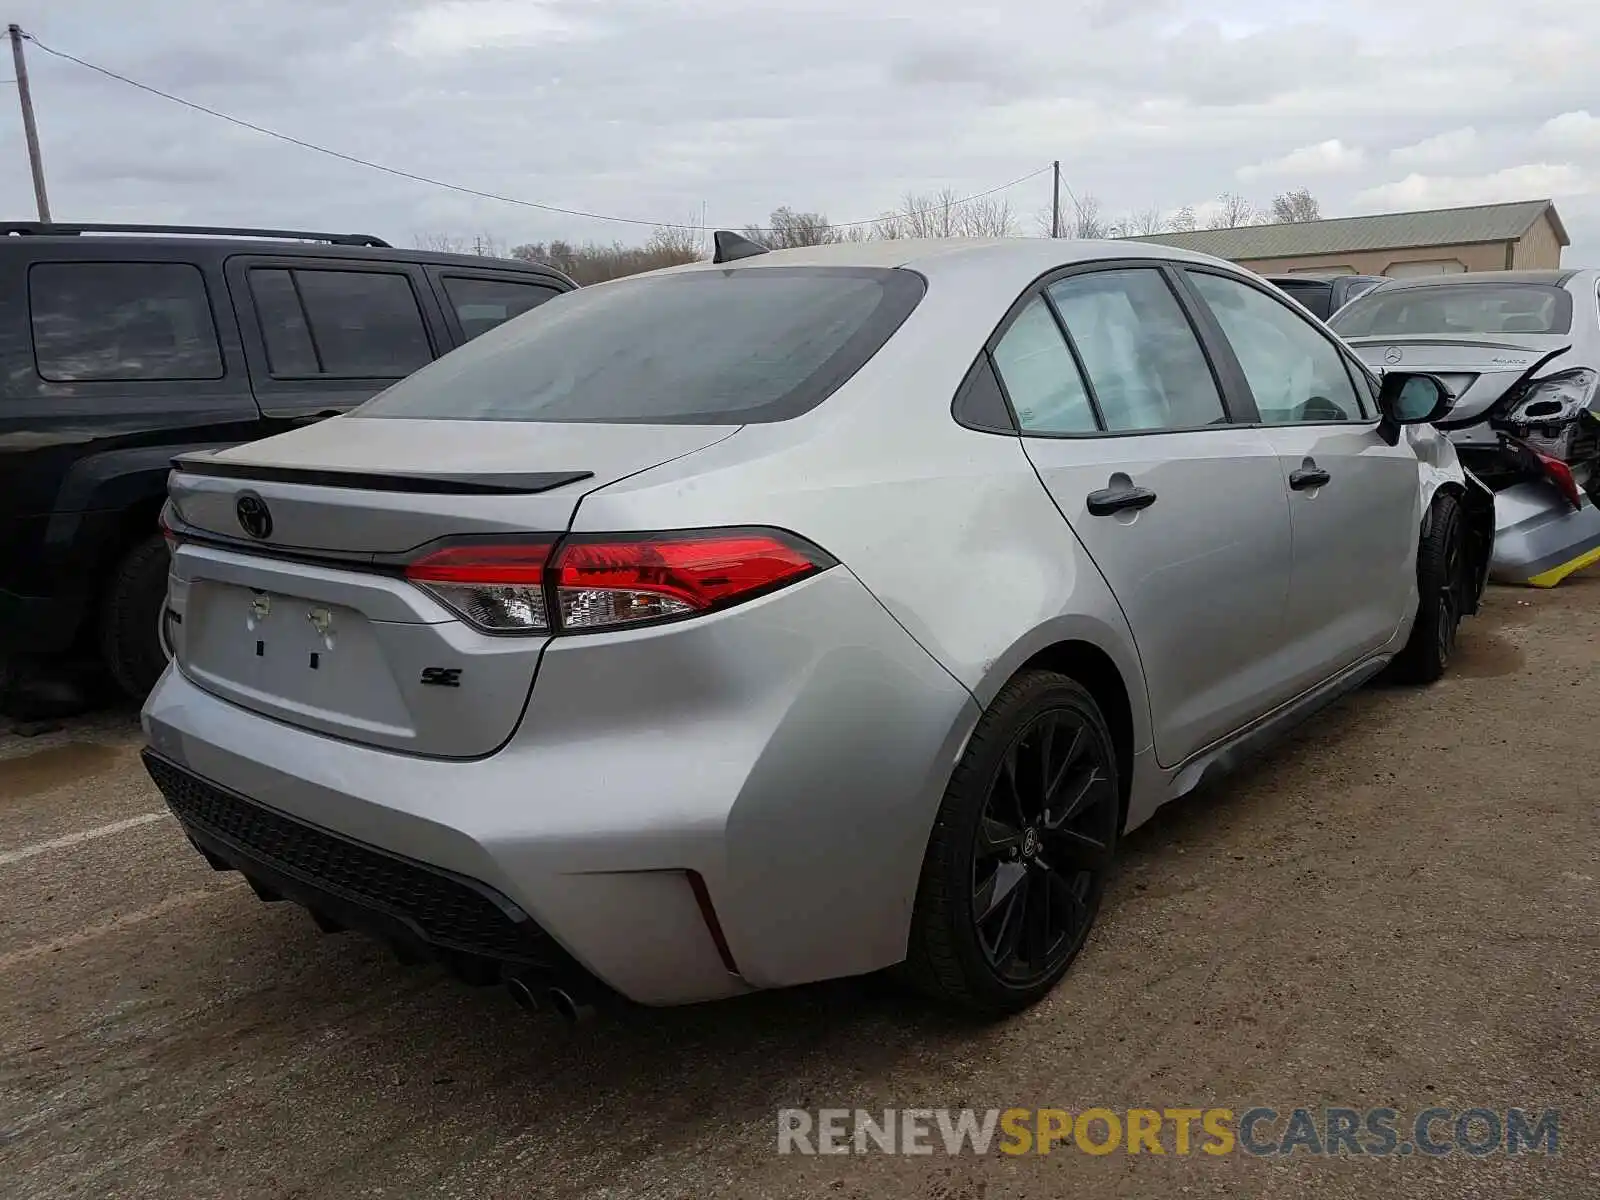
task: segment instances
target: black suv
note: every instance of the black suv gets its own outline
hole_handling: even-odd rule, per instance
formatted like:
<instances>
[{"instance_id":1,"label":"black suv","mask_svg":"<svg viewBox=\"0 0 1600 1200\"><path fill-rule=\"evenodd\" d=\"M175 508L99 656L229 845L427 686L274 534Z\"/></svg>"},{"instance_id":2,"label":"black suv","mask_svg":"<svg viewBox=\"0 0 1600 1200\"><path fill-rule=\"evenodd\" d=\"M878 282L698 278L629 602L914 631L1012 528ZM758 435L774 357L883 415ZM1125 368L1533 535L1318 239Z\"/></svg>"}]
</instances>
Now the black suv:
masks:
<instances>
[{"instance_id":1,"label":"black suv","mask_svg":"<svg viewBox=\"0 0 1600 1200\"><path fill-rule=\"evenodd\" d=\"M251 441L349 409L441 354L576 285L553 269L514 261L395 249L373 236L223 228L0 223L0 704L31 663L75 651L95 651L123 690L141 699L166 665L158 630L169 557L157 524L171 459L177 453Z\"/></svg>"},{"instance_id":2,"label":"black suv","mask_svg":"<svg viewBox=\"0 0 1600 1200\"><path fill-rule=\"evenodd\" d=\"M1386 277L1344 274L1328 274L1299 273L1263 276L1270 282L1289 295L1324 322L1347 303L1382 283L1387 282Z\"/></svg>"}]
</instances>

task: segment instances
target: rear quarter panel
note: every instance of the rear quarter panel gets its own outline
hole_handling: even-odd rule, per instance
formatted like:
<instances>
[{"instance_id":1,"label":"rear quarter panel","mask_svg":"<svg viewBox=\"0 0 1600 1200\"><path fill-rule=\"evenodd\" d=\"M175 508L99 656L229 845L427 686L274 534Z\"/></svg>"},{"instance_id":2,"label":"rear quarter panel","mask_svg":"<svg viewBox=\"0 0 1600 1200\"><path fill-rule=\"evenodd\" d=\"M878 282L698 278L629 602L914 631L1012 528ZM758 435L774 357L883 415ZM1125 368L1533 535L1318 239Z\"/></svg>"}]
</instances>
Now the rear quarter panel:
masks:
<instances>
[{"instance_id":1,"label":"rear quarter panel","mask_svg":"<svg viewBox=\"0 0 1600 1200\"><path fill-rule=\"evenodd\" d=\"M922 303L892 340L853 379L817 409L791 421L750 426L709 449L596 491L583 499L573 522L575 532L749 524L778 525L809 538L837 557L916 640L984 706L1029 656L1059 640L1080 639L1101 648L1117 666L1133 698L1136 750L1148 744L1148 720L1140 668L1125 621L1114 597L1041 484L1016 437L978 432L957 425L949 408L968 366L1018 290L952 269L933 280Z\"/></svg>"}]
</instances>

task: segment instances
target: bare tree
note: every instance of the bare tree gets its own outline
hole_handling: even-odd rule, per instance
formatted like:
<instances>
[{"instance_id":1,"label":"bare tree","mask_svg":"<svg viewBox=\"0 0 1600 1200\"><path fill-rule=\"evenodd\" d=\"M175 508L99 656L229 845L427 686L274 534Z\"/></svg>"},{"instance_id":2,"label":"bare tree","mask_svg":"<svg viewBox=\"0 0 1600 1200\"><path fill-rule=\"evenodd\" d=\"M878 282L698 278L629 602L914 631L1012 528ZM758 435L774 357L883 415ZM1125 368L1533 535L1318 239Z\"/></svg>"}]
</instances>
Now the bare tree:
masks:
<instances>
[{"instance_id":1,"label":"bare tree","mask_svg":"<svg viewBox=\"0 0 1600 1200\"><path fill-rule=\"evenodd\" d=\"M464 253L468 251L469 245L466 240L458 236L437 232L435 233L417 234L413 236L413 247L420 250L444 253Z\"/></svg>"},{"instance_id":2,"label":"bare tree","mask_svg":"<svg viewBox=\"0 0 1600 1200\"><path fill-rule=\"evenodd\" d=\"M980 237L1012 237L1016 231L1015 215L1008 200L997 196L969 201L961 206L958 216L959 229L963 236Z\"/></svg>"},{"instance_id":3,"label":"bare tree","mask_svg":"<svg viewBox=\"0 0 1600 1200\"><path fill-rule=\"evenodd\" d=\"M1270 221L1281 223L1294 223L1320 220L1321 216L1319 203L1309 189L1302 187L1276 195L1271 202Z\"/></svg>"},{"instance_id":4,"label":"bare tree","mask_svg":"<svg viewBox=\"0 0 1600 1200\"><path fill-rule=\"evenodd\" d=\"M1092 194L1086 193L1075 201L1073 213L1067 226L1070 236L1080 239L1100 239L1111 235L1111 223L1103 217L1099 200Z\"/></svg>"},{"instance_id":5,"label":"bare tree","mask_svg":"<svg viewBox=\"0 0 1600 1200\"><path fill-rule=\"evenodd\" d=\"M1167 222L1165 232L1193 232L1197 227L1197 220L1195 211L1192 206L1185 205L1176 212Z\"/></svg>"},{"instance_id":6,"label":"bare tree","mask_svg":"<svg viewBox=\"0 0 1600 1200\"><path fill-rule=\"evenodd\" d=\"M1219 199L1220 206L1207 222L1208 228L1214 229L1235 228L1253 223L1256 214L1253 205L1244 197L1235 193L1224 193Z\"/></svg>"},{"instance_id":7,"label":"bare tree","mask_svg":"<svg viewBox=\"0 0 1600 1200\"><path fill-rule=\"evenodd\" d=\"M415 248L437 252L459 254L472 254L482 257L511 258L510 249L502 239L493 234L483 233L468 237L442 233L414 234L413 243Z\"/></svg>"},{"instance_id":8,"label":"bare tree","mask_svg":"<svg viewBox=\"0 0 1600 1200\"><path fill-rule=\"evenodd\" d=\"M697 229L680 226L660 226L653 230L644 247L646 253L657 257L674 259L673 265L696 261L701 257L701 235Z\"/></svg>"},{"instance_id":9,"label":"bare tree","mask_svg":"<svg viewBox=\"0 0 1600 1200\"><path fill-rule=\"evenodd\" d=\"M511 257L555 267L583 286L641 272L696 261L702 256L694 229L658 227L643 246L627 246L617 241L608 246L594 243L577 246L560 240L519 245L510 250Z\"/></svg>"},{"instance_id":10,"label":"bare tree","mask_svg":"<svg viewBox=\"0 0 1600 1200\"><path fill-rule=\"evenodd\" d=\"M780 249L831 243L841 240L841 234L834 229L823 214L811 212L797 212L785 205L771 212L768 227L748 226L742 231L745 238L772 249Z\"/></svg>"},{"instance_id":11,"label":"bare tree","mask_svg":"<svg viewBox=\"0 0 1600 1200\"><path fill-rule=\"evenodd\" d=\"M1166 230L1166 224L1161 211L1157 206L1134 211L1120 222L1124 236L1144 236L1162 233Z\"/></svg>"}]
</instances>

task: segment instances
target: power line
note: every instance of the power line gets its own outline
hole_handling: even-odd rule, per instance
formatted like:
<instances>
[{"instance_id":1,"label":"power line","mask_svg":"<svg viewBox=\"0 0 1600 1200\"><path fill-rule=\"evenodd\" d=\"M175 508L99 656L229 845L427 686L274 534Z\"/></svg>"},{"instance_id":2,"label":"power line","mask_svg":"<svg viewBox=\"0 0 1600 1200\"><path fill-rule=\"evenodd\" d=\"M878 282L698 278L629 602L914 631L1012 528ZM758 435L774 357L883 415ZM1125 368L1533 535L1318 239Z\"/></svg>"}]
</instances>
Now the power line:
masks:
<instances>
[{"instance_id":1,"label":"power line","mask_svg":"<svg viewBox=\"0 0 1600 1200\"><path fill-rule=\"evenodd\" d=\"M701 231L704 225L641 219L576 209L532 201L469 187L379 163L311 142L231 115L144 83L47 45L30 33L23 36L41 51L165 100L243 128L314 152L393 176L480 198L562 215L640 226ZM949 206L962 205L1006 190L1050 170L1051 166L1047 164L1007 183L952 201ZM874 224L885 218L881 216L845 222L828 222L831 228L844 228ZM942 210L948 206L942 203L926 209L891 215L906 218ZM768 227L745 226L765 232L771 231Z\"/></svg>"}]
</instances>

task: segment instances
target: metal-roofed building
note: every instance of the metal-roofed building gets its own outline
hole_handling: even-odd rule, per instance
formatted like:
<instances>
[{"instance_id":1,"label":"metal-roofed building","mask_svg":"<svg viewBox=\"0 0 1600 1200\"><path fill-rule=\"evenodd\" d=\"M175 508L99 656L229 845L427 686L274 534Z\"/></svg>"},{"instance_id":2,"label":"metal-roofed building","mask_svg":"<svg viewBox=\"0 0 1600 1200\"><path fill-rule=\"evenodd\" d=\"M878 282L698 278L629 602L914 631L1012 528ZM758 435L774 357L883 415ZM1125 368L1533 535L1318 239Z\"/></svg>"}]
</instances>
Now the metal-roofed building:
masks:
<instances>
[{"instance_id":1,"label":"metal-roofed building","mask_svg":"<svg viewBox=\"0 0 1600 1200\"><path fill-rule=\"evenodd\" d=\"M1552 202L1546 199L1500 204L1152 235L1129 239L1169 245L1227 259L1261 273L1336 273L1382 275L1399 278L1471 271L1557 268L1569 238Z\"/></svg>"}]
</instances>

